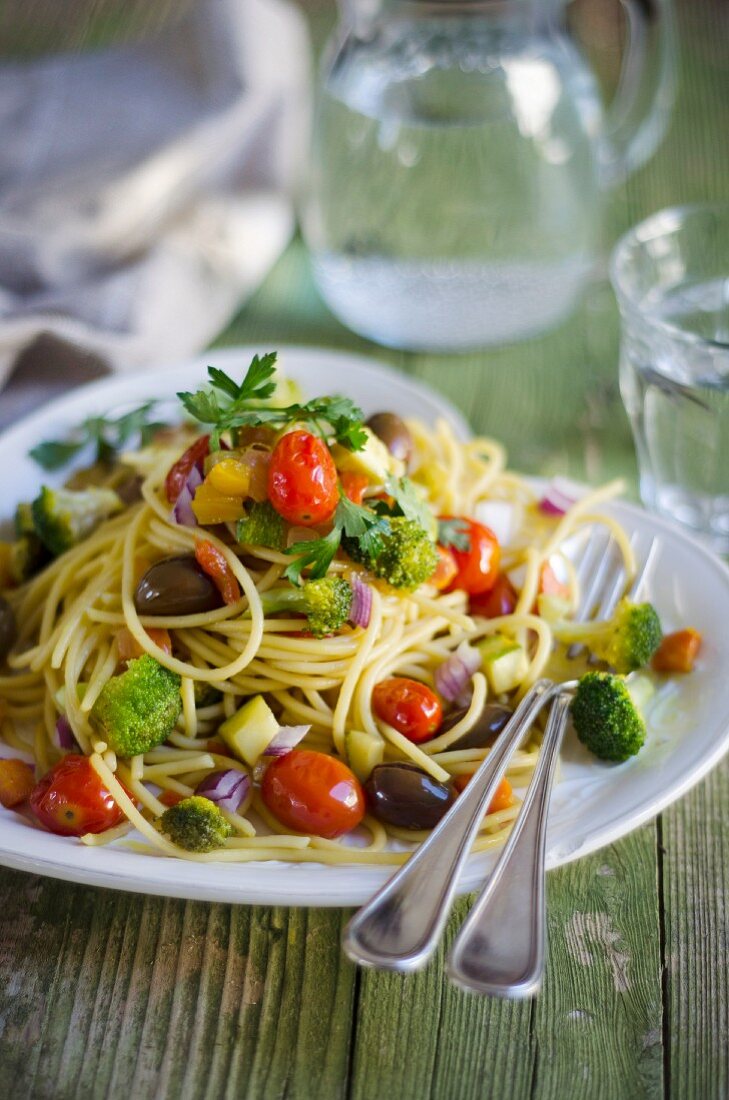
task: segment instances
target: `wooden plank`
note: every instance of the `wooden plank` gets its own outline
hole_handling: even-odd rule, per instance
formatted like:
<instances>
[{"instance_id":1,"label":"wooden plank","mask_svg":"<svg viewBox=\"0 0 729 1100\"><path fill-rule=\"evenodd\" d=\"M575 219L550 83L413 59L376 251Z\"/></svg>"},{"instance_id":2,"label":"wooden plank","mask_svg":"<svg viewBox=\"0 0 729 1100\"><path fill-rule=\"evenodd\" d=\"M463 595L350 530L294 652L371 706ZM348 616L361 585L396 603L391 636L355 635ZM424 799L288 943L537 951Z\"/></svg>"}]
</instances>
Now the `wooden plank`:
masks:
<instances>
[{"instance_id":1,"label":"wooden plank","mask_svg":"<svg viewBox=\"0 0 729 1100\"><path fill-rule=\"evenodd\" d=\"M508 1002L465 995L442 979L442 952L424 973L406 977L368 972L362 977L358 1003L358 1021L353 1066L352 1100L372 1100L385 1094L408 1100L488 1100L502 1096L508 1082L509 1096L562 1099L575 1096L605 1100L662 1096L662 1026L658 897L655 870L655 827L649 826L605 850L549 875L549 954L544 989L536 1002ZM462 900L449 926L447 941L453 936L468 903Z\"/></svg>"},{"instance_id":2,"label":"wooden plank","mask_svg":"<svg viewBox=\"0 0 729 1100\"><path fill-rule=\"evenodd\" d=\"M533 1029L537 1052L533 1096L541 1100L578 1096L584 1100L618 1100L663 1096L662 1013L660 971L660 913L655 868L655 826L651 824L592 856L566 866L550 876L548 900L549 956L543 992L535 1006Z\"/></svg>"},{"instance_id":3,"label":"wooden plank","mask_svg":"<svg viewBox=\"0 0 729 1100\"><path fill-rule=\"evenodd\" d=\"M0 880L4 901L0 918L0 1096L20 1091L41 1098L160 1096L191 1097L251 1096L265 1098L343 1095L348 1061L354 970L341 956L339 945L343 915L338 911L234 907L119 894L3 871Z\"/></svg>"},{"instance_id":4,"label":"wooden plank","mask_svg":"<svg viewBox=\"0 0 729 1100\"><path fill-rule=\"evenodd\" d=\"M670 1061L668 1065L667 1095L678 1100L690 1097L715 1100L729 1096L729 978L727 960L729 956L729 825L726 814L729 803L729 761L725 761L698 788L664 813L662 821L662 881L665 910L664 964L666 969L667 1027L670 1038Z\"/></svg>"}]
</instances>

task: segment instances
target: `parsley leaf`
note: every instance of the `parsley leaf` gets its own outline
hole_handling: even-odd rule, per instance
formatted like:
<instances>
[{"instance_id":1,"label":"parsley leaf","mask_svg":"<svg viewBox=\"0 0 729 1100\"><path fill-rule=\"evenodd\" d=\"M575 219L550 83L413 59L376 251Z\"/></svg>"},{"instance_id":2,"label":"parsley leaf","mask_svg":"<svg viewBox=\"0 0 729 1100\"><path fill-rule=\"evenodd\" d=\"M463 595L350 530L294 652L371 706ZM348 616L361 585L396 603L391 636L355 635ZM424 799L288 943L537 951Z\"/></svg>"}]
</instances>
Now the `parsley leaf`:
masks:
<instances>
[{"instance_id":1,"label":"parsley leaf","mask_svg":"<svg viewBox=\"0 0 729 1100\"><path fill-rule=\"evenodd\" d=\"M455 518L446 520L440 520L438 526L438 543L445 547L453 546L455 549L467 552L471 551L471 540L469 524L462 519Z\"/></svg>"},{"instance_id":2,"label":"parsley leaf","mask_svg":"<svg viewBox=\"0 0 729 1100\"><path fill-rule=\"evenodd\" d=\"M214 426L211 435L211 449L218 449L222 433L246 426L268 425L281 426L293 422L303 422L315 434L322 436L333 435L337 442L352 451L363 449L367 441L367 434L363 424L364 414L352 401L339 395L320 397L303 404L297 403L281 408L261 404L273 395L276 385L272 379L275 372L276 352L253 359L240 386L219 368L208 367L209 385L194 393L182 392L177 394L190 415L205 424ZM322 426L329 425L329 432Z\"/></svg>"},{"instance_id":3,"label":"parsley leaf","mask_svg":"<svg viewBox=\"0 0 729 1100\"><path fill-rule=\"evenodd\" d=\"M364 553L375 557L382 550L382 537L390 532L389 520L360 505L355 504L346 497L340 487L340 500L335 513L332 531L324 538L296 543L285 552L297 558L285 569L284 576L297 585L302 584L302 570L310 567L310 579L318 579L325 576L341 543L342 535L357 540Z\"/></svg>"},{"instance_id":4,"label":"parsley leaf","mask_svg":"<svg viewBox=\"0 0 729 1100\"><path fill-rule=\"evenodd\" d=\"M419 496L413 483L408 477L402 477L398 479L391 475L385 480L385 490L395 501L399 512L407 518L416 522L427 531L431 531L433 520L431 511L423 499Z\"/></svg>"},{"instance_id":5,"label":"parsley leaf","mask_svg":"<svg viewBox=\"0 0 729 1100\"><path fill-rule=\"evenodd\" d=\"M96 461L107 462L132 439L138 436L142 446L146 445L158 430L164 427L164 423L150 418L156 402L149 401L115 419L101 416L87 417L68 439L42 442L28 453L44 469L49 471L66 466L86 445L93 444L96 450Z\"/></svg>"}]
</instances>

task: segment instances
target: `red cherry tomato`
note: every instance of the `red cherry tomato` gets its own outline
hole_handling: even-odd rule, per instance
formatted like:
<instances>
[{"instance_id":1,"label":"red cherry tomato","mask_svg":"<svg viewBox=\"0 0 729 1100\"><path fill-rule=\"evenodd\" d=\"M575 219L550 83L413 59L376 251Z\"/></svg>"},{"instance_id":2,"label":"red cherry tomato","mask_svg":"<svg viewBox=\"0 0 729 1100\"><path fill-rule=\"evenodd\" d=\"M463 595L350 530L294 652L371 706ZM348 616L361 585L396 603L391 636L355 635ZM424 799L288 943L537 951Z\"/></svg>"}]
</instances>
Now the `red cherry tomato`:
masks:
<instances>
[{"instance_id":1,"label":"red cherry tomato","mask_svg":"<svg viewBox=\"0 0 729 1100\"><path fill-rule=\"evenodd\" d=\"M317 437L302 430L296 430L283 435L273 450L268 473L268 494L270 502L279 514L290 523L313 527L330 519L338 503L337 472L333 459L325 443Z\"/></svg>"},{"instance_id":2,"label":"red cherry tomato","mask_svg":"<svg viewBox=\"0 0 729 1100\"><path fill-rule=\"evenodd\" d=\"M438 563L434 572L429 579L428 583L432 585L439 591L445 590L451 584L458 572L458 568L454 556L448 548L437 545L436 548L438 555Z\"/></svg>"},{"instance_id":3,"label":"red cherry tomato","mask_svg":"<svg viewBox=\"0 0 729 1100\"><path fill-rule=\"evenodd\" d=\"M420 743L433 737L442 723L442 706L434 692L424 684L411 679L394 677L385 680L375 685L372 698L373 708L378 717L414 743Z\"/></svg>"},{"instance_id":4,"label":"red cherry tomato","mask_svg":"<svg viewBox=\"0 0 729 1100\"><path fill-rule=\"evenodd\" d=\"M494 585L499 574L500 547L496 535L486 526L466 517L439 517L444 521L456 520L468 543L468 549L460 549L454 545L447 546L455 560L458 571L448 590L463 589L473 596L489 591Z\"/></svg>"},{"instance_id":5,"label":"red cherry tomato","mask_svg":"<svg viewBox=\"0 0 729 1100\"><path fill-rule=\"evenodd\" d=\"M364 795L359 781L344 763L326 754L309 750L295 750L269 764L262 781L261 790L264 803L282 824L293 830L332 839L352 830L359 824L365 813Z\"/></svg>"},{"instance_id":6,"label":"red cherry tomato","mask_svg":"<svg viewBox=\"0 0 729 1100\"><path fill-rule=\"evenodd\" d=\"M204 459L209 453L209 435L204 435L198 439L191 445L171 468L168 473L165 480L165 490L167 498L170 503L176 502L193 466Z\"/></svg>"},{"instance_id":7,"label":"red cherry tomato","mask_svg":"<svg viewBox=\"0 0 729 1100\"><path fill-rule=\"evenodd\" d=\"M518 602L518 594L508 576L502 573L497 578L494 585L488 592L471 597L469 601L469 611L471 615L477 615L489 618L494 618L512 614Z\"/></svg>"},{"instance_id":8,"label":"red cherry tomato","mask_svg":"<svg viewBox=\"0 0 729 1100\"><path fill-rule=\"evenodd\" d=\"M80 836L86 833L99 833L119 825L126 817L118 806L87 758L77 754L68 754L51 769L36 785L30 795L31 808L41 823L53 833L66 836Z\"/></svg>"},{"instance_id":9,"label":"red cherry tomato","mask_svg":"<svg viewBox=\"0 0 729 1100\"><path fill-rule=\"evenodd\" d=\"M361 505L364 497L364 493L369 484L369 480L367 476L353 471L343 471L340 476L342 489L346 497L355 504Z\"/></svg>"}]
</instances>

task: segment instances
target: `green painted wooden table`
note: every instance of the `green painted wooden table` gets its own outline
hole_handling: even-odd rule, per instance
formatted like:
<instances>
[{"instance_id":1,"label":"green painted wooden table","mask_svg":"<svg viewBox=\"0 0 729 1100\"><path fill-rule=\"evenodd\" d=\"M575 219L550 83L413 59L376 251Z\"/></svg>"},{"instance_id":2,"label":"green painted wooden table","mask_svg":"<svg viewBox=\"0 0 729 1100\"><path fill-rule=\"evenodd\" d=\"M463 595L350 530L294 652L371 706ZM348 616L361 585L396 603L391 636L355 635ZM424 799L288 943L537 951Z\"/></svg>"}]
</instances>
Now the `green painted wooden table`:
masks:
<instances>
[{"instance_id":1,"label":"green painted wooden table","mask_svg":"<svg viewBox=\"0 0 729 1100\"><path fill-rule=\"evenodd\" d=\"M339 937L347 912L231 906L118 894L0 870L0 1097L74 1098L223 1097L379 1100L483 1100L490 1097L623 1100L627 1098L726 1098L729 1094L729 1003L727 997L727 887L729 883L729 764L723 765L677 805L621 842L549 875L549 961L543 992L533 1003L503 1003L457 993L442 978L442 955L423 973L407 977L357 971L340 956ZM571 322L542 340L452 360L379 351L348 333L325 311L311 284L302 247L295 242L262 288L221 337L219 343L255 342L266 348L293 342L370 351L439 388L460 406L479 430L498 434L510 448L513 465L527 471L562 472L596 481L619 472L635 485L634 456L616 385L617 322L610 291L596 284ZM613 196L608 213L608 239L655 208L676 202L727 197L729 189L729 6L724 0L679 2L682 83L672 128L658 156ZM601 0L586 6L584 17L602 32L601 63L607 73L614 64L618 33L615 10ZM98 3L95 24L69 23L70 46L99 41ZM308 4L319 28L332 16L329 3ZM29 28L40 3L23 6ZM145 5L134 4L135 21L145 25ZM465 901L448 928L452 936Z\"/></svg>"}]
</instances>

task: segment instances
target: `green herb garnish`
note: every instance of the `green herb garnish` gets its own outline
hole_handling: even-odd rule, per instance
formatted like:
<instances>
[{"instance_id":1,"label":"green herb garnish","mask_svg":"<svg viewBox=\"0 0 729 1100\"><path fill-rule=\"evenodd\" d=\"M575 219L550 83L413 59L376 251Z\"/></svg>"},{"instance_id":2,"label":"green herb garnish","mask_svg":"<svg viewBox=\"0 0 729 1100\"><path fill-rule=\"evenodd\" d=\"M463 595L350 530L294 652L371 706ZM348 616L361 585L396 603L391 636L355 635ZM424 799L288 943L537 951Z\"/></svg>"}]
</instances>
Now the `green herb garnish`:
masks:
<instances>
[{"instance_id":1,"label":"green herb garnish","mask_svg":"<svg viewBox=\"0 0 729 1100\"><path fill-rule=\"evenodd\" d=\"M87 417L68 439L47 441L33 448L28 454L45 470L53 470L67 465L86 445L93 444L96 450L96 462L108 462L135 437L139 437L141 446L147 445L158 430L165 427L164 423L150 418L157 401L150 401L115 419L102 416Z\"/></svg>"},{"instance_id":2,"label":"green herb garnish","mask_svg":"<svg viewBox=\"0 0 729 1100\"><path fill-rule=\"evenodd\" d=\"M455 518L446 520L440 520L438 524L438 543L444 547L451 546L460 551L469 552L471 548L471 537L469 524L462 519Z\"/></svg>"},{"instance_id":3,"label":"green herb garnish","mask_svg":"<svg viewBox=\"0 0 729 1100\"><path fill-rule=\"evenodd\" d=\"M302 584L302 570L310 568L310 579L318 579L325 576L340 545L343 535L355 539L364 552L376 556L382 544L382 536L390 533L390 524L388 519L350 501L340 490L340 500L334 516L333 529L323 538L295 543L285 553L295 556L294 560L283 573L294 585Z\"/></svg>"},{"instance_id":4,"label":"green herb garnish","mask_svg":"<svg viewBox=\"0 0 729 1100\"><path fill-rule=\"evenodd\" d=\"M240 386L220 369L208 367L209 386L192 393L181 391L178 395L189 415L211 427L211 451L219 447L221 434L243 427L263 425L278 427L294 422L305 424L313 433L322 436L333 435L336 441L352 451L363 449L368 438L363 424L364 414L351 400L340 396L321 397L302 404L296 403L279 409L263 403L276 391L273 379L277 354L273 352L260 357L255 355Z\"/></svg>"}]
</instances>

